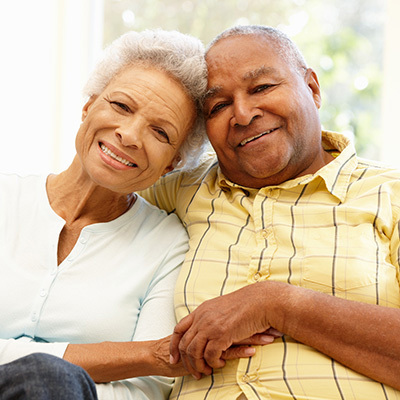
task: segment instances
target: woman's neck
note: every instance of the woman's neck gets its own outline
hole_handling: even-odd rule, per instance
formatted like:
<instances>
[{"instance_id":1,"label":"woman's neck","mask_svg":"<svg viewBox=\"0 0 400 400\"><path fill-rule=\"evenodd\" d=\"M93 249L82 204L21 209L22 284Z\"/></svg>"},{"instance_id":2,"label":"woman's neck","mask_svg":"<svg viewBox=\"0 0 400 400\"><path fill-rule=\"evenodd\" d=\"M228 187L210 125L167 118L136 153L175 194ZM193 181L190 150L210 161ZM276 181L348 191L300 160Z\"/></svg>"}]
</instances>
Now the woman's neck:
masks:
<instances>
[{"instance_id":1,"label":"woman's neck","mask_svg":"<svg viewBox=\"0 0 400 400\"><path fill-rule=\"evenodd\" d=\"M76 225L84 226L101 222L108 222L117 218L129 210L135 201L136 197L135 193L127 194L121 194L113 192L94 183L81 167L80 161L76 157L68 169L57 175L50 175L47 180L46 188L50 205L55 212L66 221L66 225Z\"/></svg>"}]
</instances>

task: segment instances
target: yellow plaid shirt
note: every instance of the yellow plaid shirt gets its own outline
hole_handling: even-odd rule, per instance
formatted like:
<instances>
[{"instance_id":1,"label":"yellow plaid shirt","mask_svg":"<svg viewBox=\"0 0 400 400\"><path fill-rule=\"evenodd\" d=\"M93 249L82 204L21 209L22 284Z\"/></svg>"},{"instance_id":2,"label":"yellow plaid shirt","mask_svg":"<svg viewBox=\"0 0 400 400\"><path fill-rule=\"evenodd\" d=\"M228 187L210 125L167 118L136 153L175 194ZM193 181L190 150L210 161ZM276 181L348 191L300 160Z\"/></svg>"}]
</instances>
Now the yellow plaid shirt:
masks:
<instances>
[{"instance_id":1,"label":"yellow plaid shirt","mask_svg":"<svg viewBox=\"0 0 400 400\"><path fill-rule=\"evenodd\" d=\"M315 174L301 177L279 185L256 189L245 188L229 182L222 174L214 156L191 173L174 172L166 176L144 194L151 202L169 211L175 211L187 228L190 238L190 247L176 287L175 302L177 319L184 317L205 300L231 292L244 286L267 279L281 281L348 299L391 307L400 307L398 274L399 266L400 172L357 157L353 146L341 135L330 132L323 132L324 149L341 152L334 160ZM179 400L216 399L236 399L242 392L249 400L266 399L355 399L359 400L400 399L400 392L357 373L315 350L285 336L270 345L259 347L252 358L229 361L225 367L196 382L191 376L177 379L170 398Z\"/></svg>"}]
</instances>

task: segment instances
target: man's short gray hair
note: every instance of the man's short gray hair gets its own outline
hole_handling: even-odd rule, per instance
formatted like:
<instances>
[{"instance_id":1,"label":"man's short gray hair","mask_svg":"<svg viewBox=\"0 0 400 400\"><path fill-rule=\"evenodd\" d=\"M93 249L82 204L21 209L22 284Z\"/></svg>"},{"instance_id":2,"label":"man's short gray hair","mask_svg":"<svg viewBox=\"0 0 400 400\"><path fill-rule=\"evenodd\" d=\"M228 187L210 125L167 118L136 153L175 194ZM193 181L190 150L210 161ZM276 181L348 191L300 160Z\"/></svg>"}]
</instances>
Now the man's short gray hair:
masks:
<instances>
[{"instance_id":1,"label":"man's short gray hair","mask_svg":"<svg viewBox=\"0 0 400 400\"><path fill-rule=\"evenodd\" d=\"M227 29L213 39L206 49L206 54L216 44L223 39L234 36L257 35L267 39L272 44L279 55L295 70L302 74L307 67L306 61L295 43L283 32L273 27L260 25L244 25L242 26L235 26Z\"/></svg>"},{"instance_id":2,"label":"man's short gray hair","mask_svg":"<svg viewBox=\"0 0 400 400\"><path fill-rule=\"evenodd\" d=\"M121 36L105 49L102 59L98 62L83 91L86 96L99 95L116 75L125 67L137 64L149 65L167 73L180 83L193 102L196 108L196 119L188 135L187 139L180 149L181 161L178 166L188 168L195 165L208 142L206 134L202 106L202 101L207 85L207 73L204 55L204 47L201 41L191 36L175 31L166 31L158 29L139 32L131 31Z\"/></svg>"}]
</instances>

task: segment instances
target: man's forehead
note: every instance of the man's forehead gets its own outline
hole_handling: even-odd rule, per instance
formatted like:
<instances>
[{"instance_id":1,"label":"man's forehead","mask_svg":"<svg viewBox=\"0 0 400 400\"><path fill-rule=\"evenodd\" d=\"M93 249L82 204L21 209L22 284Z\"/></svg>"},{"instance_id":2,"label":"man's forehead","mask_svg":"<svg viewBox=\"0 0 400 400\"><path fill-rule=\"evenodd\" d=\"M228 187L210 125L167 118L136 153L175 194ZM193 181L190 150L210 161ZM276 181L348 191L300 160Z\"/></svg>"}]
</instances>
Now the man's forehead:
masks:
<instances>
[{"instance_id":1,"label":"man's forehead","mask_svg":"<svg viewBox=\"0 0 400 400\"><path fill-rule=\"evenodd\" d=\"M234 35L225 37L216 42L207 50L206 55L206 61L211 60L215 57L217 57L222 53L226 51L230 53L236 49L241 53L247 50L247 51L257 53L267 51L274 51L277 44L270 38L263 35L255 34L247 34L243 35Z\"/></svg>"},{"instance_id":2,"label":"man's forehead","mask_svg":"<svg viewBox=\"0 0 400 400\"><path fill-rule=\"evenodd\" d=\"M236 72L235 73L243 75L243 79L253 79L258 76L273 73L277 62L279 63L281 58L277 52L277 49L269 42L266 39L251 35L236 36L225 38L213 45L208 51L206 56L206 60L209 76L214 74L219 75L224 69Z\"/></svg>"}]
</instances>

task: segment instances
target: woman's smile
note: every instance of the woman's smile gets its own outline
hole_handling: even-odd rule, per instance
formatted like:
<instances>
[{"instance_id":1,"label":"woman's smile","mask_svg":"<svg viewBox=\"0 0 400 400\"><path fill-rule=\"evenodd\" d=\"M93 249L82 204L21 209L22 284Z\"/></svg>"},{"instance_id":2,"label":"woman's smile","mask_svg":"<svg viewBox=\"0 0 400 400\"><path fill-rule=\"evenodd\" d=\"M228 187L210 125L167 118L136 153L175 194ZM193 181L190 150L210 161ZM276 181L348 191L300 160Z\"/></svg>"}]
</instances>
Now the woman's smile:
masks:
<instances>
[{"instance_id":1,"label":"woman's smile","mask_svg":"<svg viewBox=\"0 0 400 400\"><path fill-rule=\"evenodd\" d=\"M105 144L100 142L99 145L102 152L107 155L114 160L115 160L124 165L130 167L137 167L137 164L134 163L129 161L126 159L116 154L105 145L103 145Z\"/></svg>"}]
</instances>

